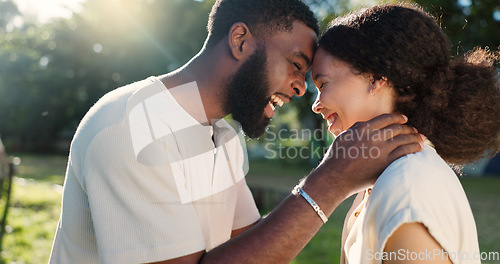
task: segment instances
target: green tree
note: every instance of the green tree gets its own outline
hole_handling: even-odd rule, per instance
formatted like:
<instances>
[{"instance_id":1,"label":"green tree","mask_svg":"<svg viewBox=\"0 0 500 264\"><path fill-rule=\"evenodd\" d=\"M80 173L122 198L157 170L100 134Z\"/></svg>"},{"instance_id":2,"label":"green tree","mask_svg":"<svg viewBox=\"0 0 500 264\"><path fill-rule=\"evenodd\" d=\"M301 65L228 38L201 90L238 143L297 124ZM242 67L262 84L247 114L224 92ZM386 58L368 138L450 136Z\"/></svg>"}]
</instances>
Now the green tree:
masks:
<instances>
[{"instance_id":1,"label":"green tree","mask_svg":"<svg viewBox=\"0 0 500 264\"><path fill-rule=\"evenodd\" d=\"M146 1L140 0L105 1L88 0L83 3L82 11L67 19L54 20L45 24L26 22L22 27L6 32L5 28L19 12L11 0L0 0L0 89L0 132L7 147L18 146L17 150L54 151L58 142L69 141L82 117L101 96L115 88L150 76L166 73L184 64L200 49L206 37L206 24L209 12L214 0L197 1L193 0ZM435 0L418 0L419 4L438 18L459 54L476 46L488 46L495 50L499 44L500 7L494 0ZM283 110L297 113L294 118L276 118L273 122L278 126L284 124L290 127L300 124L311 129L320 128L323 121L311 111L311 105L316 95L314 85L309 81L307 94ZM304 0L316 14L323 31L333 18L360 6L358 1L336 0ZM362 2L365 6L375 4L375 0Z\"/></svg>"},{"instance_id":2,"label":"green tree","mask_svg":"<svg viewBox=\"0 0 500 264\"><path fill-rule=\"evenodd\" d=\"M109 91L125 84L151 76L165 73L183 64L200 49L206 36L206 22L211 5L210 1L203 2L179 0L143 2L139 0L105 1L88 0L83 5L83 10L69 19L61 19L45 24L26 23L21 27L0 36L0 113L0 132L7 143L19 150L42 151L54 151L58 143L70 140L80 120L90 107L103 95ZM67 151L67 145L62 148Z\"/></svg>"},{"instance_id":3,"label":"green tree","mask_svg":"<svg viewBox=\"0 0 500 264\"><path fill-rule=\"evenodd\" d=\"M500 43L500 2L493 0L417 0L416 2L422 6L428 12L438 18L442 28L445 30L451 42L455 54L461 54L478 46L484 47L488 46L493 50L498 50Z\"/></svg>"},{"instance_id":4,"label":"green tree","mask_svg":"<svg viewBox=\"0 0 500 264\"><path fill-rule=\"evenodd\" d=\"M16 16L20 15L18 8L15 3L11 0L0 0L0 30L1 28L4 32L5 31L7 26Z\"/></svg>"}]
</instances>

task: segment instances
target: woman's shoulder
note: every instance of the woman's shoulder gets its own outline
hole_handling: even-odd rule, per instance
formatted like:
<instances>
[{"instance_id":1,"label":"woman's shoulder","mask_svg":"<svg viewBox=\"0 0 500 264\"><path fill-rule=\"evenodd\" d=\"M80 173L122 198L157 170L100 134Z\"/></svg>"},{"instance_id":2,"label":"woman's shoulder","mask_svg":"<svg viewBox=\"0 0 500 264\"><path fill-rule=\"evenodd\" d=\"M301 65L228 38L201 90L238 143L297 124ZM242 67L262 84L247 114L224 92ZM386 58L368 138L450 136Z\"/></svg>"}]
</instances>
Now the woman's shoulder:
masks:
<instances>
[{"instance_id":1,"label":"woman's shoulder","mask_svg":"<svg viewBox=\"0 0 500 264\"><path fill-rule=\"evenodd\" d=\"M375 184L374 188L402 188L407 191L411 188L417 187L421 185L427 185L431 184L446 185L451 183L449 182L458 182L457 176L447 163L439 156L434 148L426 144L423 151L416 153L407 155L398 159L388 166L380 176Z\"/></svg>"},{"instance_id":2,"label":"woman's shoulder","mask_svg":"<svg viewBox=\"0 0 500 264\"><path fill-rule=\"evenodd\" d=\"M425 146L423 151L403 157L392 163L383 173L376 182L367 200L365 222L365 227L377 234L377 241L382 241L379 247L383 248L386 240L398 227L404 223L418 222L424 224L435 239L449 252L455 252L459 249L461 240L473 245L477 244L477 237L474 220L466 195L457 176L449 166L436 152L431 146Z\"/></svg>"},{"instance_id":3,"label":"woman's shoulder","mask_svg":"<svg viewBox=\"0 0 500 264\"><path fill-rule=\"evenodd\" d=\"M373 208L377 208L382 207L387 209L391 208L394 212L407 210L412 213L429 211L432 207L437 211L446 211L451 214L455 214L458 212L451 212L469 204L462 186L456 174L450 167L436 152L432 147L426 145L423 151L413 154L408 155L397 160L386 169L379 178L374 185L369 198L369 202Z\"/></svg>"},{"instance_id":4,"label":"woman's shoulder","mask_svg":"<svg viewBox=\"0 0 500 264\"><path fill-rule=\"evenodd\" d=\"M376 182L371 191L368 202L371 209L376 211L381 210L389 214L397 214L402 213L406 215L407 220L422 222L426 222L425 218L435 218L436 213L452 216L459 217L463 214L465 209L470 207L465 193L458 177L450 167L436 152L431 146L425 146L424 150L418 153L408 155L396 161L385 170Z\"/></svg>"}]
</instances>

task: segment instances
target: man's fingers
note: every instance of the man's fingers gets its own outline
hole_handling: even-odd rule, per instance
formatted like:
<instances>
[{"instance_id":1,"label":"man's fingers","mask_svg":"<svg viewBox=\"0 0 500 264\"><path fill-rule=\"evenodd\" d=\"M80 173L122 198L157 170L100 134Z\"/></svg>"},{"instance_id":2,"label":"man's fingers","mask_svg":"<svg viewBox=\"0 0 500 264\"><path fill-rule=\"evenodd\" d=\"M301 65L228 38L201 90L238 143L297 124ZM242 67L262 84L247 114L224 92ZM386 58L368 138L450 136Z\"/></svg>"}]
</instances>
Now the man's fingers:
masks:
<instances>
[{"instance_id":1,"label":"man's fingers","mask_svg":"<svg viewBox=\"0 0 500 264\"><path fill-rule=\"evenodd\" d=\"M389 154L388 159L388 163L390 164L396 160L406 155L418 152L422 150L423 146L419 143L410 143L412 144L402 145L398 147Z\"/></svg>"},{"instance_id":2,"label":"man's fingers","mask_svg":"<svg viewBox=\"0 0 500 264\"><path fill-rule=\"evenodd\" d=\"M419 132L415 129L409 126L398 124L393 124L386 127L381 130L382 136L383 139L387 141L392 139L397 136L404 134L415 134Z\"/></svg>"},{"instance_id":3,"label":"man's fingers","mask_svg":"<svg viewBox=\"0 0 500 264\"><path fill-rule=\"evenodd\" d=\"M414 153L423 150L425 137L420 134L412 133L414 134L401 134L387 141L391 143L393 150L388 154L387 160L391 163L397 159L405 155Z\"/></svg>"},{"instance_id":4,"label":"man's fingers","mask_svg":"<svg viewBox=\"0 0 500 264\"><path fill-rule=\"evenodd\" d=\"M395 149L398 146L406 145L415 143L417 144L421 144L422 147L425 140L425 138L423 135L415 133L410 133L412 134L401 134L396 136L389 140L387 140L393 144Z\"/></svg>"},{"instance_id":5,"label":"man's fingers","mask_svg":"<svg viewBox=\"0 0 500 264\"><path fill-rule=\"evenodd\" d=\"M393 114L384 114L376 117L366 122L365 121L366 126L373 130L382 129L391 125L396 124L403 124L407 122L408 118L405 116L401 114L391 113Z\"/></svg>"}]
</instances>

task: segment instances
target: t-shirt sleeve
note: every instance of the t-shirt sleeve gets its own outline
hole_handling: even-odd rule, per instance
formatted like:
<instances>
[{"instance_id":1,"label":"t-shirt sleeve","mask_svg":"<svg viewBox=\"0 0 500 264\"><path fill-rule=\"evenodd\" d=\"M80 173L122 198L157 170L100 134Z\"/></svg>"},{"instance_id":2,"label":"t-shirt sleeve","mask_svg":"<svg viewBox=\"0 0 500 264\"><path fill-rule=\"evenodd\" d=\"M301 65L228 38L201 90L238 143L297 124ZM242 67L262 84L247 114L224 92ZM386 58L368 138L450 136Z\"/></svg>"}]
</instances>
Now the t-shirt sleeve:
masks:
<instances>
[{"instance_id":1,"label":"t-shirt sleeve","mask_svg":"<svg viewBox=\"0 0 500 264\"><path fill-rule=\"evenodd\" d=\"M153 166L142 165L134 156L130 144L123 144L118 137L108 136L119 131L105 131L94 139L88 149L84 164L85 184L99 251L100 263L143 263L152 262L175 258L201 251L205 249L205 243L196 212L191 203L181 203L174 179L173 173L182 173L182 168L167 161Z\"/></svg>"},{"instance_id":2,"label":"t-shirt sleeve","mask_svg":"<svg viewBox=\"0 0 500 264\"><path fill-rule=\"evenodd\" d=\"M238 182L238 194L235 211L235 215L232 229L234 230L242 228L252 224L258 221L261 217L254 200L251 192L244 178Z\"/></svg>"},{"instance_id":3,"label":"t-shirt sleeve","mask_svg":"<svg viewBox=\"0 0 500 264\"><path fill-rule=\"evenodd\" d=\"M370 249L375 249L377 253L382 253L389 238L400 226L406 223L422 223L437 242L448 252L456 252L459 247L460 240L459 233L464 224L459 222L467 219L460 209L460 205L468 205L463 191L456 177L447 165L427 159L418 159L412 154L395 161L379 178L375 184L367 201L363 230L363 253ZM461 197L465 198L463 202Z\"/></svg>"}]
</instances>

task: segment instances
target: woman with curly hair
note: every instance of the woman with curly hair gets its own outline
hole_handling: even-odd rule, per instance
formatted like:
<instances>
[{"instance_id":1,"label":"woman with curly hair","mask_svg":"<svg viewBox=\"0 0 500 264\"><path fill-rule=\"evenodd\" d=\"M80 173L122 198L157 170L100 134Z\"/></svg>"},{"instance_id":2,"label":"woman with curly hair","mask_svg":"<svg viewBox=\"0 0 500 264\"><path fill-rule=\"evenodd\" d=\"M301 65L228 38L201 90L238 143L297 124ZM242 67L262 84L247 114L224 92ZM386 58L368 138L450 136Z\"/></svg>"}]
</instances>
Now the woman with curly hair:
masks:
<instances>
[{"instance_id":1,"label":"woman with curly hair","mask_svg":"<svg viewBox=\"0 0 500 264\"><path fill-rule=\"evenodd\" d=\"M409 117L409 123L428 138L422 152L405 156L394 162L384 171L371 189L359 194L347 216L344 226L342 244L342 263L480 263L476 225L466 196L458 178L449 165L458 165L479 159L486 153L493 154L498 153L500 136L500 94L498 74L493 64L499 58L497 54L478 48L459 58L451 59L449 42L434 18L415 5L380 5L335 19L321 38L315 55L312 72L314 82L319 92L312 110L327 120L330 132L337 136L356 122L368 120L380 114L390 112L399 112Z\"/></svg>"}]
</instances>

